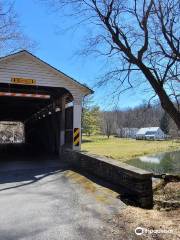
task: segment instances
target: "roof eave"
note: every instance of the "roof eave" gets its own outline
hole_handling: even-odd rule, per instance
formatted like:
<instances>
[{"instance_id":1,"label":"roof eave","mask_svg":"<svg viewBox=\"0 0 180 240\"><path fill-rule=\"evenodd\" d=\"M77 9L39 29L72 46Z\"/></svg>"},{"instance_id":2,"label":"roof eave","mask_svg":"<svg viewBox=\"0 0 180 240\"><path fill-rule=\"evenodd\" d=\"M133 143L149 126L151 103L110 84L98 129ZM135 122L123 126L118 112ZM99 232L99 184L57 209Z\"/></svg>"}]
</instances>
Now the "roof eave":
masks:
<instances>
[{"instance_id":1,"label":"roof eave","mask_svg":"<svg viewBox=\"0 0 180 240\"><path fill-rule=\"evenodd\" d=\"M38 57L34 55L30 52L26 50L21 50L21 51L13 53L14 54L10 54L0 58L0 61L7 60L10 58L15 57L17 55L25 54L29 56L31 56L40 62L51 68L53 70L57 72L55 73L61 74L65 77L72 81L75 84L85 90L85 96L89 95L94 93L94 91L90 88L89 87L84 85L85 84L82 84L76 80L64 73L59 70L48 63L44 61Z\"/></svg>"}]
</instances>

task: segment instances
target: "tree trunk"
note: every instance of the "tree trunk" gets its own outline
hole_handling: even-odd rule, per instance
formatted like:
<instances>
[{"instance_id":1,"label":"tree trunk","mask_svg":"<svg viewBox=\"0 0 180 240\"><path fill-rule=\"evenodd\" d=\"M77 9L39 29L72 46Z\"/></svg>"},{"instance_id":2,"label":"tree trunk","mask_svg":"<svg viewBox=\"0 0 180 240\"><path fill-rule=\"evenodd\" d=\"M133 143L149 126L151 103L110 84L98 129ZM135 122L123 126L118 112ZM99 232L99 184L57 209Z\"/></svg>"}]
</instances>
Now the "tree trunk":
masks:
<instances>
[{"instance_id":1,"label":"tree trunk","mask_svg":"<svg viewBox=\"0 0 180 240\"><path fill-rule=\"evenodd\" d=\"M145 76L146 77L153 88L155 92L158 96L159 97L162 108L165 110L174 121L176 124L179 130L180 130L180 113L173 103L170 99L163 87L154 77L150 70L142 63L138 63L139 68L141 69Z\"/></svg>"},{"instance_id":2,"label":"tree trunk","mask_svg":"<svg viewBox=\"0 0 180 240\"><path fill-rule=\"evenodd\" d=\"M160 99L162 108L167 112L174 121L176 124L179 130L180 130L180 113L176 108L171 100L170 100L168 96L164 90L163 88L159 93L158 95Z\"/></svg>"}]
</instances>

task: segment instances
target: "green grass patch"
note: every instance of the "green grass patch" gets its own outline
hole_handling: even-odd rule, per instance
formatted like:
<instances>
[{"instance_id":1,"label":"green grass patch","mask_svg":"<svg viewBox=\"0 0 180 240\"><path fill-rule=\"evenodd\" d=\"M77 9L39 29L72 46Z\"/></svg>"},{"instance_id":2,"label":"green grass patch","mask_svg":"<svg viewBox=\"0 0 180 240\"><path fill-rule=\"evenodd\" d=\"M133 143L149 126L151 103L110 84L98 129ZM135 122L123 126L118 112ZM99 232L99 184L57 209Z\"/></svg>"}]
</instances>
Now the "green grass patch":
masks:
<instances>
[{"instance_id":1,"label":"green grass patch","mask_svg":"<svg viewBox=\"0 0 180 240\"><path fill-rule=\"evenodd\" d=\"M82 150L83 151L95 154L101 156L105 156L114 159L125 161L129 159L135 158L139 156L155 153L162 152L167 152L171 151L180 150L180 143L174 140L160 141L149 141L130 139L111 137L108 139L107 137L99 135L92 135L94 136L86 137L88 136L83 136Z\"/></svg>"}]
</instances>

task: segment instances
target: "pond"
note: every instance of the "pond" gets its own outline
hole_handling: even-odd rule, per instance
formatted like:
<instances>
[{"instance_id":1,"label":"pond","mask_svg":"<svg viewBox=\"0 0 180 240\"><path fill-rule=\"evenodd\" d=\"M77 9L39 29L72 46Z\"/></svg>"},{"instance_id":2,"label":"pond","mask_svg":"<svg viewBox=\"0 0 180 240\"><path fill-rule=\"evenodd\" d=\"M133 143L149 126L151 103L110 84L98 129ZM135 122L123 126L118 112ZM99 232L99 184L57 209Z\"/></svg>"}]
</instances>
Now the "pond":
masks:
<instances>
[{"instance_id":1,"label":"pond","mask_svg":"<svg viewBox=\"0 0 180 240\"><path fill-rule=\"evenodd\" d=\"M127 164L132 165L136 167L150 171L157 174L170 173L176 174L180 174L180 151L176 151L174 152L158 153L156 154L144 156L139 157L135 159L132 159L126 162Z\"/></svg>"}]
</instances>

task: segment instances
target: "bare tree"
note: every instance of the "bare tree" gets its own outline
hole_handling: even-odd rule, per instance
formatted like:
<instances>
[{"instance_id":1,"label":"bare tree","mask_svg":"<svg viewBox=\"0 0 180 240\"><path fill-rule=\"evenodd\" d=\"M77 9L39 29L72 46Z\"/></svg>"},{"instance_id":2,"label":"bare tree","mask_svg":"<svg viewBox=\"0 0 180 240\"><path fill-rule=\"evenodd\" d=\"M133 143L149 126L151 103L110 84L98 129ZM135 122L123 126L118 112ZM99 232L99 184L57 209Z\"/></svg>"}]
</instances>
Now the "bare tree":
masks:
<instances>
[{"instance_id":1,"label":"bare tree","mask_svg":"<svg viewBox=\"0 0 180 240\"><path fill-rule=\"evenodd\" d=\"M102 132L109 138L114 132L114 117L112 112L103 112L102 115Z\"/></svg>"},{"instance_id":2,"label":"bare tree","mask_svg":"<svg viewBox=\"0 0 180 240\"><path fill-rule=\"evenodd\" d=\"M180 23L180 17L179 19L180 11L180 1L178 0L168 0L164 1L162 0L158 0L154 5L155 13L157 17L158 21L157 20L158 25L156 25L160 31L160 33L156 35L156 41L162 51L163 54L167 57L171 59L175 59L176 61L180 61L180 42L179 33L177 28ZM163 38L159 37L159 35L160 37L162 32L162 34ZM162 43L162 39L166 41Z\"/></svg>"},{"instance_id":3,"label":"bare tree","mask_svg":"<svg viewBox=\"0 0 180 240\"><path fill-rule=\"evenodd\" d=\"M179 0L89 0L48 0L54 3L55 6L60 7L60 12L63 8L75 19L79 19L78 23L87 23L95 28L87 38L88 47L86 48L85 53L95 52L115 60L115 68L108 72L99 84L102 85L111 82L115 89L114 94L119 94L133 87L138 86L144 82L154 90L154 96L158 96L162 107L170 116L174 121L180 130L179 88L180 89L179 73L180 75L179 58L179 20L180 16L179 11ZM131 73L136 72L136 74Z\"/></svg>"},{"instance_id":4,"label":"bare tree","mask_svg":"<svg viewBox=\"0 0 180 240\"><path fill-rule=\"evenodd\" d=\"M0 0L0 56L5 55L3 54L11 53L18 50L23 49L30 49L34 47L35 43L32 41L26 36L23 33L20 26L19 27L18 19L17 15L14 10L14 4L10 1Z\"/></svg>"},{"instance_id":5,"label":"bare tree","mask_svg":"<svg viewBox=\"0 0 180 240\"><path fill-rule=\"evenodd\" d=\"M180 0L158 0L153 2L154 10L156 18L154 18L154 22L155 26L153 33L155 37L155 41L158 47L158 54L164 59L169 59L169 67L167 67L165 73L164 71L164 76L163 83L166 82L170 92L169 96L173 99L178 111L180 111L180 74L179 70L180 66L180 34L179 30L180 18Z\"/></svg>"}]
</instances>

